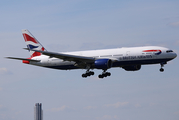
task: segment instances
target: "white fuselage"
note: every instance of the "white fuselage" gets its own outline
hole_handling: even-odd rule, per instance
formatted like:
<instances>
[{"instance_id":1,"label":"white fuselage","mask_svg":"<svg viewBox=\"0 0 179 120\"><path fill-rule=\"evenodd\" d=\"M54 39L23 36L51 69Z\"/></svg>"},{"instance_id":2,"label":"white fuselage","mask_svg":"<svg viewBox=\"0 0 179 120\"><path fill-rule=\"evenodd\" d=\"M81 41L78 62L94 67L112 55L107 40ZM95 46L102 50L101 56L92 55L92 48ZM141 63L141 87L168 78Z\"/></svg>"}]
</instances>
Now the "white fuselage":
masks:
<instances>
[{"instance_id":1,"label":"white fuselage","mask_svg":"<svg viewBox=\"0 0 179 120\"><path fill-rule=\"evenodd\" d=\"M9 57L5 57L9 59L22 60L23 63L49 68L64 70L79 69L86 69L86 72L82 74L82 77L85 78L89 76L94 75L94 72L90 70L93 69L98 69L103 70L102 74L97 75L99 78L103 78L111 75L111 73L106 71L109 69L115 67L120 67L127 71L135 71L140 70L142 65L153 64L159 64L161 65L160 72L164 71L163 67L169 61L175 58L178 55L169 49L164 47L155 46L133 47L126 47L113 49L91 50L87 51L67 52L61 52L59 53L55 52L47 51L37 39L26 29L25 28L22 32L25 42L27 46L26 50L29 50L30 54L30 58Z\"/></svg>"},{"instance_id":2,"label":"white fuselage","mask_svg":"<svg viewBox=\"0 0 179 120\"><path fill-rule=\"evenodd\" d=\"M112 66L113 67L121 67L131 65L137 65L154 64L165 63L173 59L177 56L176 53L175 53L169 49L164 47L152 46L146 46L144 47L139 47L119 48L113 49L93 50L86 51L68 52L62 52L65 54L82 56L89 57L93 57L96 59L111 59L113 63ZM40 60L40 62L35 62L31 61L30 64L45 67L57 69L67 70L68 69L79 69L79 67L75 66L75 62L65 61L64 60L53 57L51 57L44 55L40 55L42 56L38 56L31 58L34 60Z\"/></svg>"}]
</instances>

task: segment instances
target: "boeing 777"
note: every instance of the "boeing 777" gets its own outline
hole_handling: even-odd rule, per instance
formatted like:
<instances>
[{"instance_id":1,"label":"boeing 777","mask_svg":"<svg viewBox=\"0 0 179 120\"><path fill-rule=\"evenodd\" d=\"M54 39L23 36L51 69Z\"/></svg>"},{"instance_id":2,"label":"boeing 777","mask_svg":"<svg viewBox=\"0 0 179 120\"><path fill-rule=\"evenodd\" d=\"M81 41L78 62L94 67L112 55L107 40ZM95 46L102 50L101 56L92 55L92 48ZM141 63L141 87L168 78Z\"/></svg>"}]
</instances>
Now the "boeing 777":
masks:
<instances>
[{"instance_id":1,"label":"boeing 777","mask_svg":"<svg viewBox=\"0 0 179 120\"><path fill-rule=\"evenodd\" d=\"M86 69L86 72L81 77L85 78L89 76L94 75L93 69L99 69L103 70L102 74L98 75L99 78L103 78L111 75L111 73L106 71L109 69L115 67L120 67L127 71L136 71L141 69L141 65L154 64L160 64L161 66L160 71L163 72L164 70L163 68L165 64L169 61L175 58L177 55L176 53L169 49L164 47L154 46L135 47L121 48L112 49L94 50L87 51L67 52L62 52L60 53L47 51L40 43L29 31L25 29L26 30L22 30L22 33L24 38L27 45L25 49L29 50L30 54L30 58L24 58L8 57L6 58L13 59L22 60L23 63L49 68L64 70L79 69Z\"/></svg>"}]
</instances>

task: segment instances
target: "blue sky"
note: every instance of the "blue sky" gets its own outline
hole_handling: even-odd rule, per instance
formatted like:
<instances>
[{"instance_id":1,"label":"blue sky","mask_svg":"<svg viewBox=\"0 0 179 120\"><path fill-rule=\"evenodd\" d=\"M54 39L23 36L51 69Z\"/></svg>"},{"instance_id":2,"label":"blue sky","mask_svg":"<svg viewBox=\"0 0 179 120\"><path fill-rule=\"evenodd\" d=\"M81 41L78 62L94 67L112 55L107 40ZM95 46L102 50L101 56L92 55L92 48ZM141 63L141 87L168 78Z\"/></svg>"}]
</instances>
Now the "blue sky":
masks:
<instances>
[{"instance_id":1,"label":"blue sky","mask_svg":"<svg viewBox=\"0 0 179 120\"><path fill-rule=\"evenodd\" d=\"M36 102L42 102L44 113L44 120L55 120L59 119L72 120L137 120L141 119L150 120L166 120L170 119L174 120L178 120L179 116L179 80L178 71L179 63L177 58L166 65L164 74L159 72L160 65L142 66L141 71L131 72L127 72L120 68L109 69L113 76L101 80L96 77L103 71L95 70L95 75L86 79L81 78L81 74L86 70L77 70L67 71L55 70L22 64L21 61L9 60L5 59L6 56L29 57L29 53L21 48L26 47L21 32L22 29L28 29L43 45L47 50L56 52L99 49L125 47L137 46L154 45L167 47L172 49L179 55L179 1L175 0L137 0L123 1L115 0L111 1L107 0L46 0L32 1L20 0L15 1L7 0L0 0L0 45L1 43L0 52L1 56L0 61L0 120L30 120L34 119L33 108Z\"/></svg>"}]
</instances>

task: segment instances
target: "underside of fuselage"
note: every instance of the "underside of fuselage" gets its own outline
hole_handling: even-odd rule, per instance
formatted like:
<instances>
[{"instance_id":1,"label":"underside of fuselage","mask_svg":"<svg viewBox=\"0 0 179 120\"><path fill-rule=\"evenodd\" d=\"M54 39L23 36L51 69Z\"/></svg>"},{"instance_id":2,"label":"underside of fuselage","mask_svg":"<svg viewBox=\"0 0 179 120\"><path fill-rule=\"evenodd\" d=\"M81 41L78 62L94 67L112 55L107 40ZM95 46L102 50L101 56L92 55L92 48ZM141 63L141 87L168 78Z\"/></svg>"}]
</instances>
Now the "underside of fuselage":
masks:
<instances>
[{"instance_id":1,"label":"underside of fuselage","mask_svg":"<svg viewBox=\"0 0 179 120\"><path fill-rule=\"evenodd\" d=\"M133 60L123 61L113 62L112 67L110 68L117 67L121 67L135 65L143 65L156 64L167 63L167 61L173 60L170 58L166 58L164 59L159 59L143 60ZM41 66L43 67L55 69L64 70L70 70L77 69L81 69L81 68L76 66L72 64L68 64L70 65L62 65L46 66ZM92 68L90 69L94 69L96 68Z\"/></svg>"}]
</instances>

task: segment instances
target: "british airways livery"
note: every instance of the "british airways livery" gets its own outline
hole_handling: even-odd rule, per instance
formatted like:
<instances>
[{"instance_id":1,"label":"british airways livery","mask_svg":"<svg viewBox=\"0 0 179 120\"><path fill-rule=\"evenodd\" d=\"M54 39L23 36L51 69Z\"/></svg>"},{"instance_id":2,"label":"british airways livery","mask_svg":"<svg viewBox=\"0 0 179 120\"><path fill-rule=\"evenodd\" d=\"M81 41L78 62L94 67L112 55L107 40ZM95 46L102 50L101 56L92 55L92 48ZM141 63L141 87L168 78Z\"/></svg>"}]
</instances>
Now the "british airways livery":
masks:
<instances>
[{"instance_id":1,"label":"british airways livery","mask_svg":"<svg viewBox=\"0 0 179 120\"><path fill-rule=\"evenodd\" d=\"M69 52L63 52L59 53L55 52L50 52L45 49L40 43L29 31L25 29L26 30L22 30L22 33L24 38L27 45L25 49L29 50L30 54L30 58L24 58L8 57L6 58L13 59L22 60L23 63L49 68L64 70L79 69L86 69L86 72L81 77L85 78L89 76L94 75L93 69L99 69L103 70L102 74L98 75L99 78L103 78L111 75L111 73L106 71L109 69L115 67L120 67L127 71L136 71L141 69L141 65L154 64L160 64L161 66L160 71L163 72L164 70L163 68L165 64L169 61L175 58L177 55L176 53L169 49L164 47L154 46L135 47L123 48L110 49L96 50L85 51Z\"/></svg>"}]
</instances>

